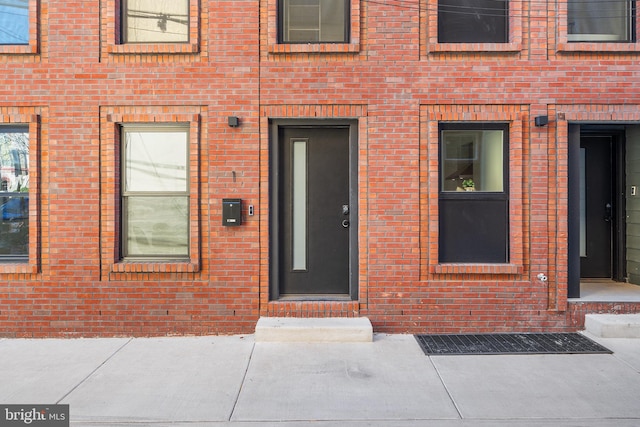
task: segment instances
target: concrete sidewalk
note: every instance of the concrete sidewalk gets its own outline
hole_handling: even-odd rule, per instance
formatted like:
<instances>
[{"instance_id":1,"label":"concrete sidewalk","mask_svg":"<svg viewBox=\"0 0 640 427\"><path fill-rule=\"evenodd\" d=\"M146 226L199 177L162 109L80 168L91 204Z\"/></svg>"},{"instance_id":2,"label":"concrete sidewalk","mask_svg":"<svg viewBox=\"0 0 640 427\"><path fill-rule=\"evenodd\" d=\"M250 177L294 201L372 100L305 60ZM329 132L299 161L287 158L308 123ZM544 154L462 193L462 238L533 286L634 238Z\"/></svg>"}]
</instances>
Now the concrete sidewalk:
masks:
<instances>
[{"instance_id":1,"label":"concrete sidewalk","mask_svg":"<svg viewBox=\"0 0 640 427\"><path fill-rule=\"evenodd\" d=\"M372 343L255 343L252 336L115 339L32 340L0 339L0 404L70 404L72 426L229 426L238 427L314 425L319 427L336 426L606 426L640 426L640 339L595 339L615 352L611 355L470 356L425 356L412 335L376 335Z\"/></svg>"}]
</instances>

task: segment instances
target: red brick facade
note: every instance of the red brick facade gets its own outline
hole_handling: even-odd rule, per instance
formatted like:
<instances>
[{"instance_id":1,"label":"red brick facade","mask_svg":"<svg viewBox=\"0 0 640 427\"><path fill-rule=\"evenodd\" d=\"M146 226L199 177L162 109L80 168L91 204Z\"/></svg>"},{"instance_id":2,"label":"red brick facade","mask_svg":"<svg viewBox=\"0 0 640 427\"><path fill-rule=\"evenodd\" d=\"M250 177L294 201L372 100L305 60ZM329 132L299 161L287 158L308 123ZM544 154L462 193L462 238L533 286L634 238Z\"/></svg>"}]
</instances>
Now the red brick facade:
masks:
<instances>
[{"instance_id":1,"label":"red brick facade","mask_svg":"<svg viewBox=\"0 0 640 427\"><path fill-rule=\"evenodd\" d=\"M31 166L29 255L27 263L0 264L0 335L9 337L90 336L251 333L259 316L368 316L378 332L468 332L570 330L581 327L584 310L567 302L567 175L569 123L640 124L640 43L571 43L567 41L566 1L509 1L509 43L437 43L437 0L351 0L350 42L341 44L279 44L277 36L277 0L190 1L189 44L118 44L120 0L65 1L29 0L30 44L0 46L0 124L28 124ZM356 119L358 124L358 299L354 301L287 301L270 299L270 120L274 119ZM509 262L505 264L443 264L438 262L438 123L443 122L495 122L509 122ZM123 262L119 257L119 123L188 123L189 131L190 247L188 262ZM242 227L221 226L221 199L242 198L245 209ZM535 116L549 116L549 126L534 127ZM240 127L228 127L227 116L238 116ZM247 205L255 206L255 215L247 216Z\"/></svg>"}]
</instances>

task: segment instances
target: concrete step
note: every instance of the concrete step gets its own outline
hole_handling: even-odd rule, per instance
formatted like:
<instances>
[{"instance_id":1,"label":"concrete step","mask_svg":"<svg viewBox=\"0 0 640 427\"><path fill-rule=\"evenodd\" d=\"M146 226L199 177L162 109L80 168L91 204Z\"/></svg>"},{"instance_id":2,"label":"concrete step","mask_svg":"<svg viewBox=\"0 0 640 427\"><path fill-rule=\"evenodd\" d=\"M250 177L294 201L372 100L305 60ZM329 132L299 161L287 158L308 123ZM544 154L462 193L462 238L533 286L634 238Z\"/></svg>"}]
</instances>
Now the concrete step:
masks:
<instances>
[{"instance_id":1,"label":"concrete step","mask_svg":"<svg viewBox=\"0 0 640 427\"><path fill-rule=\"evenodd\" d=\"M290 318L260 317L255 329L255 342L371 342L373 338L373 328L368 318Z\"/></svg>"},{"instance_id":2,"label":"concrete step","mask_svg":"<svg viewBox=\"0 0 640 427\"><path fill-rule=\"evenodd\" d=\"M585 330L596 336L604 338L640 338L640 314L587 314L585 317Z\"/></svg>"}]
</instances>

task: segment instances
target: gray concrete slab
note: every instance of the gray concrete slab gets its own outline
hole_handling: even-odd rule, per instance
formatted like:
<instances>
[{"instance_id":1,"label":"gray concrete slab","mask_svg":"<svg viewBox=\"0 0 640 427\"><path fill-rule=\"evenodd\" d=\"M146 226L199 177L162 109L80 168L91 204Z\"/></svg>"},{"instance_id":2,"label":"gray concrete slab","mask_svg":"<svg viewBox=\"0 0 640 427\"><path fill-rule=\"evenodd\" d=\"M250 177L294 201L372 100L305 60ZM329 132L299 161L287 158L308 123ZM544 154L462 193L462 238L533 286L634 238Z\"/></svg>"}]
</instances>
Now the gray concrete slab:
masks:
<instances>
[{"instance_id":1,"label":"gray concrete slab","mask_svg":"<svg viewBox=\"0 0 640 427\"><path fill-rule=\"evenodd\" d=\"M640 406L637 399L640 394L640 375L628 365L610 355L545 355L531 356L517 355L513 356L457 356L453 357L435 356L431 358L463 418L481 419L485 418L502 419L534 419L557 418L571 420L585 419L624 418L640 419Z\"/></svg>"},{"instance_id":2,"label":"gray concrete slab","mask_svg":"<svg viewBox=\"0 0 640 427\"><path fill-rule=\"evenodd\" d=\"M373 343L337 343L327 344L305 343L256 343L250 366L232 420L237 421L256 421L339 420L343 423L349 420L378 420L379 425L388 425L390 420L441 419L460 418L432 365L419 348L413 336L407 335L376 335Z\"/></svg>"},{"instance_id":3,"label":"gray concrete slab","mask_svg":"<svg viewBox=\"0 0 640 427\"><path fill-rule=\"evenodd\" d=\"M371 342L373 338L373 330L370 320L364 317L340 318L305 318L261 317L257 323L254 336L255 342Z\"/></svg>"},{"instance_id":4,"label":"gray concrete slab","mask_svg":"<svg viewBox=\"0 0 640 427\"><path fill-rule=\"evenodd\" d=\"M306 425L317 427L422 427L512 426L521 427L627 427L640 425L640 406L636 404L640 389L640 339L612 339L591 337L615 352L610 355L498 356L425 356L411 335L376 335L372 343L254 343L253 336L128 339L0 340L0 403L70 403L72 426L131 426L290 427Z\"/></svg>"},{"instance_id":5,"label":"gray concrete slab","mask_svg":"<svg viewBox=\"0 0 640 427\"><path fill-rule=\"evenodd\" d=\"M50 404L56 403L83 381L97 368L117 352L129 339L5 339L0 341L0 404L20 404L27 403Z\"/></svg>"},{"instance_id":6,"label":"gray concrete slab","mask_svg":"<svg viewBox=\"0 0 640 427\"><path fill-rule=\"evenodd\" d=\"M640 314L587 314L585 317L585 330L594 335L599 337L610 338L640 338Z\"/></svg>"},{"instance_id":7,"label":"gray concrete slab","mask_svg":"<svg viewBox=\"0 0 640 427\"><path fill-rule=\"evenodd\" d=\"M614 352L613 357L629 365L631 368L640 373L640 339L610 338L601 338L583 331L584 335L597 342Z\"/></svg>"},{"instance_id":8,"label":"gray concrete slab","mask_svg":"<svg viewBox=\"0 0 640 427\"><path fill-rule=\"evenodd\" d=\"M569 302L636 302L640 301L640 286L622 282L615 282L611 280L593 279L581 279L580 288L580 298L570 298Z\"/></svg>"},{"instance_id":9,"label":"gray concrete slab","mask_svg":"<svg viewBox=\"0 0 640 427\"><path fill-rule=\"evenodd\" d=\"M75 390L62 402L70 405L73 420L82 422L111 421L145 423L168 421L196 422L201 421L225 421L230 417L249 362L253 346L253 337L224 337L160 338L135 339L122 349Z\"/></svg>"},{"instance_id":10,"label":"gray concrete slab","mask_svg":"<svg viewBox=\"0 0 640 427\"><path fill-rule=\"evenodd\" d=\"M582 419L574 420L550 419L534 420L502 420L498 419L486 420L467 420L459 419L457 420L348 420L328 421L306 420L288 421L228 422L202 422L142 423L95 423L87 422L77 423L72 421L71 426L121 427L125 426L138 427L146 426L159 427L298 427L302 426L323 427L449 427L635 427L639 426L639 420L635 419L586 420Z\"/></svg>"}]
</instances>

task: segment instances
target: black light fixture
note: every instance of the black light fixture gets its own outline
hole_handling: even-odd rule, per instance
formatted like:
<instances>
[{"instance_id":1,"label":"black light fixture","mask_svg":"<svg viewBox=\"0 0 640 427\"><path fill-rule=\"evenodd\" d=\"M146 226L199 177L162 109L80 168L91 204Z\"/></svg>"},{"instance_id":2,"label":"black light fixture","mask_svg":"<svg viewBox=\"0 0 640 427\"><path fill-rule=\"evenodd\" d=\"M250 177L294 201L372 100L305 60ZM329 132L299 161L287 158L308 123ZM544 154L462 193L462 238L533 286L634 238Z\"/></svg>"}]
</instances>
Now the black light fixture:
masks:
<instances>
[{"instance_id":1,"label":"black light fixture","mask_svg":"<svg viewBox=\"0 0 640 427\"><path fill-rule=\"evenodd\" d=\"M539 127L546 126L548 123L548 116L536 116L534 120L535 122L535 126Z\"/></svg>"},{"instance_id":2,"label":"black light fixture","mask_svg":"<svg viewBox=\"0 0 640 427\"><path fill-rule=\"evenodd\" d=\"M231 127L238 127L240 123L240 121L238 117L236 116L229 116L228 119L228 125Z\"/></svg>"}]
</instances>

